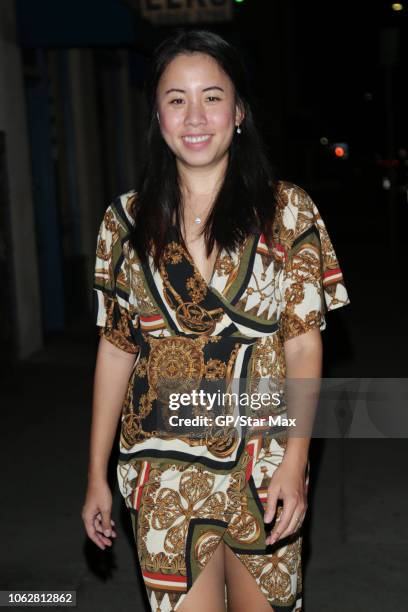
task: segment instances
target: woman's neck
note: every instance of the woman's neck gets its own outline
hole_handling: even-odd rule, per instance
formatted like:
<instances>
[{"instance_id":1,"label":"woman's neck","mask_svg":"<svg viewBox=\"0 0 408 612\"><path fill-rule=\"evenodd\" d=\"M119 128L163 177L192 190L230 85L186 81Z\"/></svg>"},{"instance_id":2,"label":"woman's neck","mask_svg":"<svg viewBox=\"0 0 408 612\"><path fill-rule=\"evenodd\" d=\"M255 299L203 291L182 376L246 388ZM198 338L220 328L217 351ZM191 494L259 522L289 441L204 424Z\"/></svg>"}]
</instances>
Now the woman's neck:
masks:
<instances>
[{"instance_id":1,"label":"woman's neck","mask_svg":"<svg viewBox=\"0 0 408 612\"><path fill-rule=\"evenodd\" d=\"M213 200L225 175L227 156L215 166L203 168L194 168L178 163L179 180L182 199L196 204L196 206L206 208L209 202Z\"/></svg>"}]
</instances>

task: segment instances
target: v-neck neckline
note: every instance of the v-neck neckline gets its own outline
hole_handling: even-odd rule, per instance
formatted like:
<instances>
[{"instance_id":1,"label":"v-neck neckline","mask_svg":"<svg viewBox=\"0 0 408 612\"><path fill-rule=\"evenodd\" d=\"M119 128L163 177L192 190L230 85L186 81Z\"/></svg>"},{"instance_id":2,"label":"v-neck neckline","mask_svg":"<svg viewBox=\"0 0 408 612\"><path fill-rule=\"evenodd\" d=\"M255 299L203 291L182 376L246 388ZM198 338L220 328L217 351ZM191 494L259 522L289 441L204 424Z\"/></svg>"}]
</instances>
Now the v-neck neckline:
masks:
<instances>
[{"instance_id":1,"label":"v-neck neckline","mask_svg":"<svg viewBox=\"0 0 408 612\"><path fill-rule=\"evenodd\" d=\"M206 280L203 275L200 271L195 261L189 251L181 245L187 259L194 269L196 274L200 277L208 288L213 288L213 280L216 272L217 266L221 256L223 249L220 249L215 260L209 281Z\"/></svg>"},{"instance_id":2,"label":"v-neck neckline","mask_svg":"<svg viewBox=\"0 0 408 612\"><path fill-rule=\"evenodd\" d=\"M217 256L215 260L211 275L209 281L206 280L201 272L198 267L194 259L188 249L184 247L178 237L178 233L177 229L175 225L171 225L170 228L173 234L173 238L176 239L179 245L183 252L186 259L190 264L194 270L196 274L204 283L208 289L212 289L215 285L213 283L217 268L217 266L223 254L224 250L223 248L219 249Z\"/></svg>"}]
</instances>

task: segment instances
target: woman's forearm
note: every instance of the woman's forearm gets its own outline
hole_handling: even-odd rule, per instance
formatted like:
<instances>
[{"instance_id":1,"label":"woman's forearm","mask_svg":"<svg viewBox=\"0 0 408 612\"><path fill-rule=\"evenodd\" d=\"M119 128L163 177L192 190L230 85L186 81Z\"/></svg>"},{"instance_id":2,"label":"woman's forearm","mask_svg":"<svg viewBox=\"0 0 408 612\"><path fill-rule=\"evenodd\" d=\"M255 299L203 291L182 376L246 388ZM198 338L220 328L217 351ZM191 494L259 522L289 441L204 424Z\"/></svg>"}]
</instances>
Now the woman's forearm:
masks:
<instances>
[{"instance_id":1,"label":"woman's forearm","mask_svg":"<svg viewBox=\"0 0 408 612\"><path fill-rule=\"evenodd\" d=\"M99 343L94 378L92 416L88 478L92 480L106 479L108 462L116 432L131 372L137 355L128 353L116 347L102 336Z\"/></svg>"},{"instance_id":2,"label":"woman's forearm","mask_svg":"<svg viewBox=\"0 0 408 612\"><path fill-rule=\"evenodd\" d=\"M286 389L287 417L296 419L296 425L288 428L287 448L285 454L285 461L293 463L303 468L307 464L310 441L318 401L322 368L322 345L319 331L311 335L309 344L296 349L291 344L291 349L285 351L287 385Z\"/></svg>"}]
</instances>

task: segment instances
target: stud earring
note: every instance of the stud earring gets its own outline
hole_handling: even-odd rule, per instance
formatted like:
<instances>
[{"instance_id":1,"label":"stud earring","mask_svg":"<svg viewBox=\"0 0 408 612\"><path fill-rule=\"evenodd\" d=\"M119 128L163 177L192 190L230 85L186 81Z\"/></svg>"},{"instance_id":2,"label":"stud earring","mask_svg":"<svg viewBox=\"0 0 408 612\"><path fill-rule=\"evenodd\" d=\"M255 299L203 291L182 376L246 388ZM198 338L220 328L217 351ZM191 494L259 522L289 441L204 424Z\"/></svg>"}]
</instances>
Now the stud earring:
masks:
<instances>
[{"instance_id":1,"label":"stud earring","mask_svg":"<svg viewBox=\"0 0 408 612\"><path fill-rule=\"evenodd\" d=\"M241 133L241 129L239 125L238 124L236 131L239 135Z\"/></svg>"}]
</instances>

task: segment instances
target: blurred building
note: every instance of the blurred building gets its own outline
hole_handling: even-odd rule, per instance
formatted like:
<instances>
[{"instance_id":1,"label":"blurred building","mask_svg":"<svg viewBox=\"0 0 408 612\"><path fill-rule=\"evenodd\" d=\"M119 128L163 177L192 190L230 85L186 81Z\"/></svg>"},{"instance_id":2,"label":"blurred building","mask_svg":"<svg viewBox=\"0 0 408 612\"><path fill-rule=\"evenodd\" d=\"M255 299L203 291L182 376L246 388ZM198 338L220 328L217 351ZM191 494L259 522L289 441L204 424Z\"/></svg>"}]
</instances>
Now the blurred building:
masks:
<instances>
[{"instance_id":1,"label":"blurred building","mask_svg":"<svg viewBox=\"0 0 408 612\"><path fill-rule=\"evenodd\" d=\"M145 120L145 110L141 91L146 55L143 45L150 30L145 22L142 32L137 30L137 19L129 7L115 0L76 2L5 0L0 5L0 64L1 228L1 264L3 281L2 318L0 337L2 352L8 359L25 357L42 346L46 334L83 325L92 313L92 284L97 231L105 208L116 195L134 186L143 154L141 136Z\"/></svg>"},{"instance_id":2,"label":"blurred building","mask_svg":"<svg viewBox=\"0 0 408 612\"><path fill-rule=\"evenodd\" d=\"M288 0L244 0L208 0L201 2L153 0L1 0L0 5L0 270L3 294L0 303L0 347L3 360L22 359L41 347L51 333L79 329L92 323L92 288L97 230L105 209L113 198L135 186L143 157L146 111L142 88L150 53L178 18L176 7L185 12L183 25L189 25L187 6L208 7L202 25L222 34L241 49L253 90L258 121L278 175L310 190L335 238L341 256L339 241L371 241L380 224L394 260L398 257L396 234L404 230L407 209L406 72L407 10L393 11L391 5L366 1L333 5L327 20L327 4L321 0L309 4ZM337 155L339 144L347 155Z\"/></svg>"}]
</instances>

